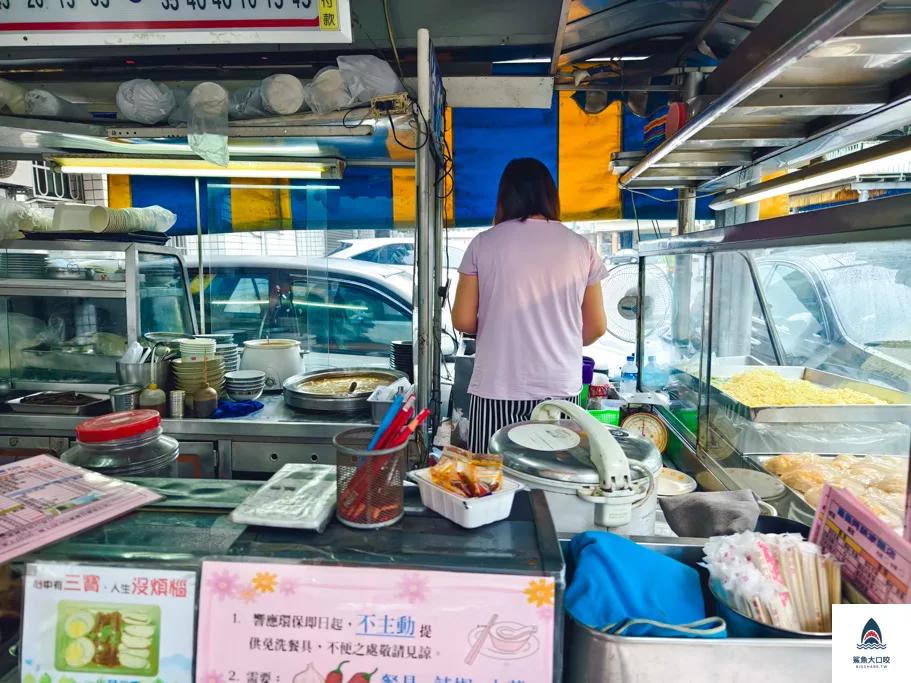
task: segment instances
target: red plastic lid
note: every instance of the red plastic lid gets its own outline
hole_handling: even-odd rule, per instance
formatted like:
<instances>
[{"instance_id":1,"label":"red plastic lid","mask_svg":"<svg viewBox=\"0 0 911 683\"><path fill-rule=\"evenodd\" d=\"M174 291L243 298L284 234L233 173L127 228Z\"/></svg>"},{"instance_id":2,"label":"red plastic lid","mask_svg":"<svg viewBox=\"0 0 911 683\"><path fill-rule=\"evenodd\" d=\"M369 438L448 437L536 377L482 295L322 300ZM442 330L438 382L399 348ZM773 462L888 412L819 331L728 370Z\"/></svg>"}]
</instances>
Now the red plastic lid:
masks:
<instances>
[{"instance_id":1,"label":"red plastic lid","mask_svg":"<svg viewBox=\"0 0 911 683\"><path fill-rule=\"evenodd\" d=\"M149 410L134 410L110 414L83 422L76 427L77 438L80 442L91 443L99 443L113 441L138 436L159 427L161 423L161 416L157 411Z\"/></svg>"}]
</instances>

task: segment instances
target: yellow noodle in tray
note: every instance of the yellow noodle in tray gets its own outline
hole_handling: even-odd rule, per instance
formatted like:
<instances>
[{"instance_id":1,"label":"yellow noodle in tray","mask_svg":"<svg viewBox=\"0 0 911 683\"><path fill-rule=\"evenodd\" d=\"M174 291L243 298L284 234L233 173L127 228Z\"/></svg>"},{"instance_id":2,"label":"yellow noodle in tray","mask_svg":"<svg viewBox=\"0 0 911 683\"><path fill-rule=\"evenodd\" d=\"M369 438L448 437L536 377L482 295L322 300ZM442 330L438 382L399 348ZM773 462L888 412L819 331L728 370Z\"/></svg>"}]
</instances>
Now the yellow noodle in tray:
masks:
<instances>
[{"instance_id":1,"label":"yellow noodle in tray","mask_svg":"<svg viewBox=\"0 0 911 683\"><path fill-rule=\"evenodd\" d=\"M826 388L801 379L786 379L772 369L757 369L736 374L727 381L718 380L716 384L727 394L741 403L750 407L779 406L846 405L881 405L887 403L866 393L850 389L840 389Z\"/></svg>"}]
</instances>

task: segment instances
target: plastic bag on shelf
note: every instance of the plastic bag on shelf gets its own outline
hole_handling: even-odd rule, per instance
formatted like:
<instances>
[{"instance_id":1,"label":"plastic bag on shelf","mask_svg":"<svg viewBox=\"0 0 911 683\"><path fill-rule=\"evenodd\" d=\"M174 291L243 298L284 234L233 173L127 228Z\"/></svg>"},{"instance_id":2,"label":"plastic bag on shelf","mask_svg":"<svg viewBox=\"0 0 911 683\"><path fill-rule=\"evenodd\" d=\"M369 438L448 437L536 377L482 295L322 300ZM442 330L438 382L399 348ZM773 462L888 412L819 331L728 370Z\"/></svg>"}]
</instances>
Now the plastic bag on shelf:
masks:
<instances>
[{"instance_id":1,"label":"plastic bag on shelf","mask_svg":"<svg viewBox=\"0 0 911 683\"><path fill-rule=\"evenodd\" d=\"M309 108L318 114L324 114L350 107L354 101L342 77L339 69L334 67L326 67L317 73L311 82L304 87L304 99Z\"/></svg>"},{"instance_id":2,"label":"plastic bag on shelf","mask_svg":"<svg viewBox=\"0 0 911 683\"><path fill-rule=\"evenodd\" d=\"M169 119L170 125L180 125L186 123L188 130L188 142L191 149L205 160L218 166L227 167L229 159L228 144L228 114L230 97L228 91L219 84L211 82L206 82L196 85L180 106L176 108Z\"/></svg>"},{"instance_id":3,"label":"plastic bag on shelf","mask_svg":"<svg viewBox=\"0 0 911 683\"><path fill-rule=\"evenodd\" d=\"M0 240L17 239L23 236L20 231L33 232L42 232L48 230L52 220L52 211L14 200L0 197Z\"/></svg>"},{"instance_id":4,"label":"plastic bag on shelf","mask_svg":"<svg viewBox=\"0 0 911 683\"><path fill-rule=\"evenodd\" d=\"M129 120L146 124L156 124L166 120L176 106L175 96L171 88L164 84L157 84L147 79L134 79L123 83L118 87L116 98L118 109L123 117Z\"/></svg>"},{"instance_id":5,"label":"plastic bag on shelf","mask_svg":"<svg viewBox=\"0 0 911 683\"><path fill-rule=\"evenodd\" d=\"M304 87L300 80L290 74L277 74L269 77L258 83L235 91L231 96L229 114L232 119L246 119L261 118L276 115L290 115L298 112L304 104Z\"/></svg>"},{"instance_id":6,"label":"plastic bag on shelf","mask_svg":"<svg viewBox=\"0 0 911 683\"><path fill-rule=\"evenodd\" d=\"M40 89L34 89L27 92L24 96L24 114L31 116L51 117L59 119L79 121L93 120L92 114L80 105L68 101L46 90Z\"/></svg>"},{"instance_id":7,"label":"plastic bag on shelf","mask_svg":"<svg viewBox=\"0 0 911 683\"><path fill-rule=\"evenodd\" d=\"M0 111L5 107L14 115L25 115L25 105L24 98L26 90L17 84L6 80L0 79Z\"/></svg>"},{"instance_id":8,"label":"plastic bag on shelf","mask_svg":"<svg viewBox=\"0 0 911 683\"><path fill-rule=\"evenodd\" d=\"M376 97L398 93L405 90L400 80L388 63L372 55L354 55L350 56L341 56L337 58L340 75L354 103L363 104L369 104L372 99Z\"/></svg>"}]
</instances>

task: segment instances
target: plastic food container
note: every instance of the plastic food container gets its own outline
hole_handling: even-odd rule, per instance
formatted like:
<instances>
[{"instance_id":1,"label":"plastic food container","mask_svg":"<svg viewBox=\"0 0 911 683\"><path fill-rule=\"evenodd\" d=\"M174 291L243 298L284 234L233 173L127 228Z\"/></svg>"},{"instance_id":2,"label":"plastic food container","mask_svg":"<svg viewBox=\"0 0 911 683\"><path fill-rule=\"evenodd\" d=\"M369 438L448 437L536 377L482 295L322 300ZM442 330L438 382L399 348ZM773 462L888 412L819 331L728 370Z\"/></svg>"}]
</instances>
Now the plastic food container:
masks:
<instances>
[{"instance_id":1,"label":"plastic food container","mask_svg":"<svg viewBox=\"0 0 911 683\"><path fill-rule=\"evenodd\" d=\"M158 412L149 410L132 410L108 415L83 422L76 427L77 443L61 455L61 461L112 476L177 477L179 446L176 440L162 434L161 418Z\"/></svg>"},{"instance_id":2,"label":"plastic food container","mask_svg":"<svg viewBox=\"0 0 911 683\"><path fill-rule=\"evenodd\" d=\"M233 523L251 525L324 531L336 506L336 467L329 465L299 464L286 464L273 477L232 512L230 518Z\"/></svg>"},{"instance_id":3,"label":"plastic food container","mask_svg":"<svg viewBox=\"0 0 911 683\"><path fill-rule=\"evenodd\" d=\"M505 519L510 514L515 494L522 486L517 483L504 478L501 491L481 498L466 498L452 493L436 485L433 481L428 468L414 471L408 475L418 484L424 506L465 528L475 528Z\"/></svg>"}]
</instances>

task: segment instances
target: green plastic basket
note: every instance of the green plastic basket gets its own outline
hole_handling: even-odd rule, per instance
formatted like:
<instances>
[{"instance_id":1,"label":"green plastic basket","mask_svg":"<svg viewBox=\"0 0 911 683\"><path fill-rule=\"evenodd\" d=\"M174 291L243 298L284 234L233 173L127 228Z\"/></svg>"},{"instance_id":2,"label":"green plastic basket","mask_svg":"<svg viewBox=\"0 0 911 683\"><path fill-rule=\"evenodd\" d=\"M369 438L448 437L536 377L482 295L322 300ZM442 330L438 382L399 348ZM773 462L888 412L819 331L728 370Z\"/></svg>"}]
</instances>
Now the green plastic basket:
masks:
<instances>
[{"instance_id":1,"label":"green plastic basket","mask_svg":"<svg viewBox=\"0 0 911 683\"><path fill-rule=\"evenodd\" d=\"M614 426L619 426L620 418L620 413L619 409L607 409L603 410L589 410L588 412L597 420L602 423Z\"/></svg>"}]
</instances>

